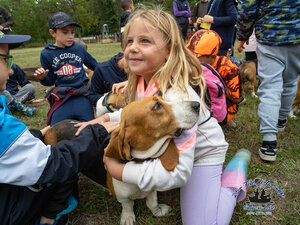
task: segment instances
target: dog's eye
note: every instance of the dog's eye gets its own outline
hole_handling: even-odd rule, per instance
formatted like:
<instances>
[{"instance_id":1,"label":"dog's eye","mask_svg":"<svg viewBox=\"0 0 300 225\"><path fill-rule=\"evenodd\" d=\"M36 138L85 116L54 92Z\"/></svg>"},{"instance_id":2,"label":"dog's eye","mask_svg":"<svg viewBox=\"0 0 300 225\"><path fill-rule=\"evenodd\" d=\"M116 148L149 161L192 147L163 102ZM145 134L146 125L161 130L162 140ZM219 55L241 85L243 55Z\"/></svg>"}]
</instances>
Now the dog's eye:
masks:
<instances>
[{"instance_id":1,"label":"dog's eye","mask_svg":"<svg viewBox=\"0 0 300 225\"><path fill-rule=\"evenodd\" d=\"M156 111L154 110L158 110L164 106L160 103L158 102L157 102L152 109L152 110Z\"/></svg>"}]
</instances>

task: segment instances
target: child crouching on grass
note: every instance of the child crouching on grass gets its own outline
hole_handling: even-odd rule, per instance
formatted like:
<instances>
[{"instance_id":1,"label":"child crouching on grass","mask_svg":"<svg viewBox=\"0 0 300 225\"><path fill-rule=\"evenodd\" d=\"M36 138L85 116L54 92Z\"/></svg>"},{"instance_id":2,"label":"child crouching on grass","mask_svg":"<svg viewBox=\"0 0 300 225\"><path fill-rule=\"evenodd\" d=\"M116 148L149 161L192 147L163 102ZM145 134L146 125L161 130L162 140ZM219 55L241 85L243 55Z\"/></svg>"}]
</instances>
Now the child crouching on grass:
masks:
<instances>
[{"instance_id":1,"label":"child crouching on grass","mask_svg":"<svg viewBox=\"0 0 300 225\"><path fill-rule=\"evenodd\" d=\"M82 45L74 42L74 37L75 27L80 27L69 15L63 12L59 12L52 15L49 21L50 33L53 38L55 38L55 44L48 44L42 52L40 58L42 67L36 70L34 74L40 81L40 83L46 86L52 86L54 83L56 87L46 94L46 98L50 104L50 109L47 116L47 124L53 125L54 124L65 119L75 119L81 121L88 121L94 118L94 113L92 105L88 98L89 90L88 78L85 73L83 65L86 65L89 69L94 70L97 64L97 62L86 50Z\"/></svg>"},{"instance_id":2,"label":"child crouching on grass","mask_svg":"<svg viewBox=\"0 0 300 225\"><path fill-rule=\"evenodd\" d=\"M245 187L246 171L250 156L247 150L239 151L226 168L222 176L222 166L225 160L225 156L228 146L221 128L216 119L212 117L204 102L205 82L202 72L201 65L196 57L186 48L175 20L172 15L160 9L143 9L134 12L124 31L124 54L129 70L128 90L132 101L149 96L156 96L161 94L165 101L175 101L190 100L200 102L200 115L196 127L183 131L180 136L173 139L179 152L179 162L173 171L165 170L159 159L153 159L142 162L131 161L124 164L113 158L104 157L106 168L113 177L119 180L137 185L140 189L146 191L154 189L160 191L166 191L174 188L181 187L181 208L183 224L228 224L237 200L245 198ZM120 121L121 110L113 113L106 114L92 121L78 124L79 128L78 134L82 128L89 124L100 123L104 121ZM194 91L192 86L199 86L199 94ZM241 191L235 191L241 187Z\"/></svg>"},{"instance_id":3,"label":"child crouching on grass","mask_svg":"<svg viewBox=\"0 0 300 225\"><path fill-rule=\"evenodd\" d=\"M227 112L227 124L231 125L234 127L236 126L232 119L234 118L238 111L238 107L239 103L243 100L242 94L242 90L243 86L238 67L226 56L217 56L221 45L222 41L220 37L215 31L202 29L196 32L190 39L187 45L187 47L198 59L201 63L206 63L211 65L221 76L226 86Z\"/></svg>"},{"instance_id":4,"label":"child crouching on grass","mask_svg":"<svg viewBox=\"0 0 300 225\"><path fill-rule=\"evenodd\" d=\"M46 145L42 142L43 136L49 127L39 130L29 130L24 123L12 116L6 104L6 97L0 94L0 136L1 138L0 149L0 221L1 225L22 225L26 224L63 225L67 222L66 215L76 207L77 201L73 195L77 190L78 173L82 172L88 175L89 170L98 171L98 183L105 186L106 180L106 172L102 160L103 152L107 142L108 133L119 125L116 123L109 123L87 127L78 138L70 141L66 141L55 146ZM0 35L0 91L5 90L7 81L9 78L8 71L11 67L11 61L13 56L9 55L9 50L17 47L31 38L27 35Z\"/></svg>"}]
</instances>

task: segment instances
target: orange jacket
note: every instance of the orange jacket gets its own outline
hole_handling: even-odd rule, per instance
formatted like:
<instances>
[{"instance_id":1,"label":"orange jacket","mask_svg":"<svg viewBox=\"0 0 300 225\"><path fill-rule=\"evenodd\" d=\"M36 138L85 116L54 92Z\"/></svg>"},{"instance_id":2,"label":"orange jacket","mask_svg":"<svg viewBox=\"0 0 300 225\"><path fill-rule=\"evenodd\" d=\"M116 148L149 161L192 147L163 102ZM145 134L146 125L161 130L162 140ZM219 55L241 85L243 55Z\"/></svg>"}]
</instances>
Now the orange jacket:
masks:
<instances>
[{"instance_id":1,"label":"orange jacket","mask_svg":"<svg viewBox=\"0 0 300 225\"><path fill-rule=\"evenodd\" d=\"M222 77L227 89L230 96L234 99L238 99L242 97L242 91L243 87L238 67L227 57L225 56L217 56L215 61L213 65L212 66L221 76ZM234 117L238 110L238 104L232 102L227 96L227 108L228 112L227 119L227 123Z\"/></svg>"}]
</instances>

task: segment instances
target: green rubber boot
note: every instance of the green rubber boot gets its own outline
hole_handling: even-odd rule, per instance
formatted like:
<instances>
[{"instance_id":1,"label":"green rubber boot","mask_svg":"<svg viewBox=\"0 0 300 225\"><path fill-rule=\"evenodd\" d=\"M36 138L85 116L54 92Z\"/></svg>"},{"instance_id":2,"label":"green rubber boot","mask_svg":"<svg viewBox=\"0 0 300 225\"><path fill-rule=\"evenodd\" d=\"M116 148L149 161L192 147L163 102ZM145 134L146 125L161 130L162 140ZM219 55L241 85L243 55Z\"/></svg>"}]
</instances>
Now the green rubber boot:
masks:
<instances>
[{"instance_id":1,"label":"green rubber boot","mask_svg":"<svg viewBox=\"0 0 300 225\"><path fill-rule=\"evenodd\" d=\"M20 102L15 99L15 100L10 103L9 103L8 107L10 111L14 111L15 110L19 111L24 115L28 116L32 116L35 113L36 109L37 108L33 107L32 108L27 106Z\"/></svg>"}]
</instances>

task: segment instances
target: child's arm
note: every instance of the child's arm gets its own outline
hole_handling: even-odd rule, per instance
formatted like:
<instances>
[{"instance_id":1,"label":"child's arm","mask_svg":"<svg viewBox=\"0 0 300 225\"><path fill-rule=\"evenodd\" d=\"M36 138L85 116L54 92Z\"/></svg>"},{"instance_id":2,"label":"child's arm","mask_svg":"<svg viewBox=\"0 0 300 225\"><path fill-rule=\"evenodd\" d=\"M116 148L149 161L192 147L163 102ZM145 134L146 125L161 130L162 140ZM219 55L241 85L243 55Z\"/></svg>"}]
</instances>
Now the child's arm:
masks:
<instances>
[{"instance_id":1,"label":"child's arm","mask_svg":"<svg viewBox=\"0 0 300 225\"><path fill-rule=\"evenodd\" d=\"M98 63L94 57L92 56L86 51L85 59L84 61L84 65L85 65L90 69L94 71Z\"/></svg>"},{"instance_id":2,"label":"child's arm","mask_svg":"<svg viewBox=\"0 0 300 225\"><path fill-rule=\"evenodd\" d=\"M104 157L104 161L107 169L112 176L116 179L129 183L135 184L142 190L146 191L153 190L164 191L183 186L187 182L192 170L194 159L194 154L196 139L196 127L185 131L182 135L188 138L182 143L175 142L179 152L179 160L177 165L173 171L168 171L163 167L159 158L143 161L145 162L139 162L131 161L125 164L123 164L117 160L109 157Z\"/></svg>"},{"instance_id":3,"label":"child's arm","mask_svg":"<svg viewBox=\"0 0 300 225\"><path fill-rule=\"evenodd\" d=\"M41 66L41 68L39 68L35 71L34 76L36 76L39 80L42 85L47 86L52 86L55 82L54 73L53 75L53 70L51 70L51 64L48 62L49 60L46 56L44 52L42 51L40 58Z\"/></svg>"},{"instance_id":4,"label":"child's arm","mask_svg":"<svg viewBox=\"0 0 300 225\"><path fill-rule=\"evenodd\" d=\"M173 4L173 12L175 16L177 16L190 17L191 15L190 11L188 11L189 9L185 11L179 11L178 8L176 1L174 1Z\"/></svg>"},{"instance_id":5,"label":"child's arm","mask_svg":"<svg viewBox=\"0 0 300 225\"><path fill-rule=\"evenodd\" d=\"M164 191L183 186L187 181L191 173L194 161L194 154L196 142L196 134L198 125L196 124L193 128L186 130L178 137L173 139L179 153L179 160L177 165L173 171L167 171L163 166L159 158L147 160L143 162L130 161L124 165L117 161L112 159L104 159L106 164L107 170L112 173L111 175L127 183L131 183L137 185L140 189L145 191L152 190ZM179 98L175 91L169 91L165 97L165 101L173 101ZM190 100L199 101L199 97L190 87L191 96ZM115 120L113 117L116 112L114 113L109 113L111 120Z\"/></svg>"},{"instance_id":6,"label":"child's arm","mask_svg":"<svg viewBox=\"0 0 300 225\"><path fill-rule=\"evenodd\" d=\"M97 67L95 69L91 80L90 91L89 96L88 96L93 105L96 105L98 100L107 92L109 92L109 90L105 84L104 83L103 75L101 71L101 63L99 63Z\"/></svg>"}]
</instances>

